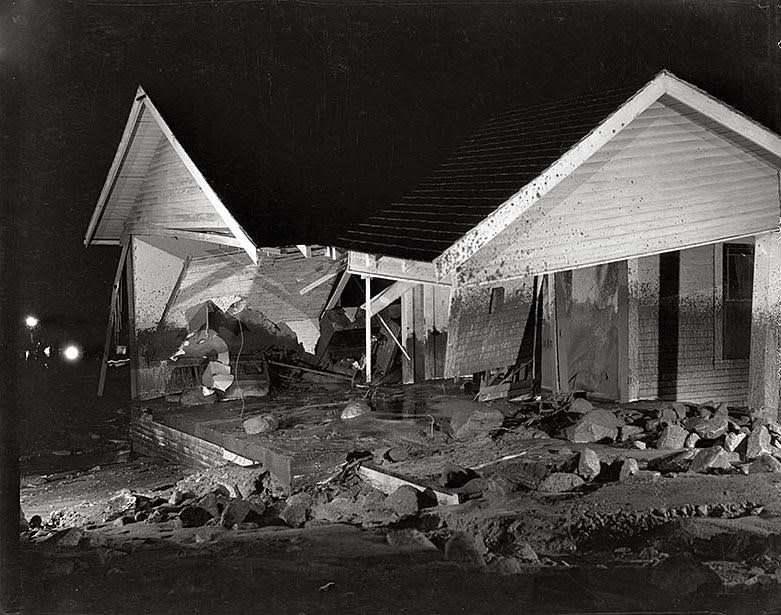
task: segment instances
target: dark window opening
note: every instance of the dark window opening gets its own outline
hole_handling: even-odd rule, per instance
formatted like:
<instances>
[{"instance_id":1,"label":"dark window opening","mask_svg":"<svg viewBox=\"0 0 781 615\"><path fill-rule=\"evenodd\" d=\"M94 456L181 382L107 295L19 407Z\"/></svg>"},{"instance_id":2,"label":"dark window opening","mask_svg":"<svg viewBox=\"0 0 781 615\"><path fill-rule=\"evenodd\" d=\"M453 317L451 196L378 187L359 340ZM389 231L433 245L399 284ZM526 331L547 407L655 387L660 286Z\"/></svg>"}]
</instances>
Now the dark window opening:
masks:
<instances>
[{"instance_id":1,"label":"dark window opening","mask_svg":"<svg viewBox=\"0 0 781 615\"><path fill-rule=\"evenodd\" d=\"M750 345L754 258L754 247L750 245L738 244L724 244L723 261L723 291L724 300L722 320L723 344L722 359L745 359L749 357Z\"/></svg>"},{"instance_id":2,"label":"dark window opening","mask_svg":"<svg viewBox=\"0 0 781 615\"><path fill-rule=\"evenodd\" d=\"M504 302L504 287L491 288L491 292L489 308L489 314L493 314L500 309Z\"/></svg>"}]
</instances>

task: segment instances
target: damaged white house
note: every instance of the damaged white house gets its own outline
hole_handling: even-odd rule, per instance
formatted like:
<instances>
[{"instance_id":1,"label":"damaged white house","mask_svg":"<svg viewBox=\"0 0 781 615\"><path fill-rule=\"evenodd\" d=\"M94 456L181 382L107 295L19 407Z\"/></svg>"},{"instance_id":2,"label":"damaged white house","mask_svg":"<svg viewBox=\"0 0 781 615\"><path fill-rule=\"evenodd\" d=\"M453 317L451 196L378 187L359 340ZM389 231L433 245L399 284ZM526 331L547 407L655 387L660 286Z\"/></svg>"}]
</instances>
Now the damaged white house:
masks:
<instances>
[{"instance_id":1,"label":"damaged white house","mask_svg":"<svg viewBox=\"0 0 781 615\"><path fill-rule=\"evenodd\" d=\"M645 398L729 402L777 413L779 400L779 327L781 323L781 138L749 118L666 71L639 89L606 91L506 113L486 123L410 195L345 232L342 243L349 248L348 273L394 281L387 298L409 298L416 290L433 299L431 314L440 295L450 299L444 322L435 326L448 333L442 373L446 377L532 366L533 376L549 391L587 391L597 397L623 401Z\"/></svg>"}]
</instances>

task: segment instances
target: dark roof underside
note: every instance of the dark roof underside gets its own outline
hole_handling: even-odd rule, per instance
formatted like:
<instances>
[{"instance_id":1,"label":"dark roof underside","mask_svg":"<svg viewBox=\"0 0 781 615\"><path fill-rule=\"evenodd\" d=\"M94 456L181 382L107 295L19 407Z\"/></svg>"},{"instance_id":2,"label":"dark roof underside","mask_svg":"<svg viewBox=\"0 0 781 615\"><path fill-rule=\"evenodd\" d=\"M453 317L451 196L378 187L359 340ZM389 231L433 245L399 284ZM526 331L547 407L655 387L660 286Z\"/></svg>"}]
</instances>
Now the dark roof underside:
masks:
<instances>
[{"instance_id":1,"label":"dark roof underside","mask_svg":"<svg viewBox=\"0 0 781 615\"><path fill-rule=\"evenodd\" d=\"M413 191L347 231L341 238L343 245L360 251L425 261L431 261L484 219L510 197L539 175L637 92L643 84L636 86L597 93L507 112L487 122L467 139L453 154Z\"/></svg>"}]
</instances>

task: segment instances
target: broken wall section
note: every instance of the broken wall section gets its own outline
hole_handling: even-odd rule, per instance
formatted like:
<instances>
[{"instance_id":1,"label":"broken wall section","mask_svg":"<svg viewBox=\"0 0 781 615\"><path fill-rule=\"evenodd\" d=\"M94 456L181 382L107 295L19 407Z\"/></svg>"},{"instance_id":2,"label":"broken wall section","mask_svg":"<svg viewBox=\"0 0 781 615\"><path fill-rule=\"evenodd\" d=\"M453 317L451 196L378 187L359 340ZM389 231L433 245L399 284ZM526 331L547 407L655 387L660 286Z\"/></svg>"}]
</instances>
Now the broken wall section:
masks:
<instances>
[{"instance_id":1,"label":"broken wall section","mask_svg":"<svg viewBox=\"0 0 781 615\"><path fill-rule=\"evenodd\" d=\"M460 285L453 288L450 306L450 329L445 377L467 375L515 364L521 347L527 322L533 302L534 280L530 277L485 285Z\"/></svg>"}]
</instances>

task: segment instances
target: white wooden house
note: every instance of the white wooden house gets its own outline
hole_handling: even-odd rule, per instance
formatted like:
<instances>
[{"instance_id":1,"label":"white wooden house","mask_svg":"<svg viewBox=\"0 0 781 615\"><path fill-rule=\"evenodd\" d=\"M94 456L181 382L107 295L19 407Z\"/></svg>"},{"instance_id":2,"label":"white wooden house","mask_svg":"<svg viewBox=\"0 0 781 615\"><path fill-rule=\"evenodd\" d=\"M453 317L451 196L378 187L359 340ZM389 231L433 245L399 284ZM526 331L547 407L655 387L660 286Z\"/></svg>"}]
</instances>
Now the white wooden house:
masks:
<instances>
[{"instance_id":1,"label":"white wooden house","mask_svg":"<svg viewBox=\"0 0 781 615\"><path fill-rule=\"evenodd\" d=\"M409 196L344 233L343 243L350 247L348 271L358 275L395 281L385 298L404 298L417 291L434 299L449 295L449 310L431 318L449 335L442 376L462 375L512 365L517 359L530 315L537 315L533 334L542 384L552 390L584 390L609 399L661 398L746 404L776 415L779 403L779 328L781 324L781 138L749 118L666 71L638 89L606 91L511 112L491 120ZM414 316L407 317L402 334L413 336Z\"/></svg>"}]
</instances>

